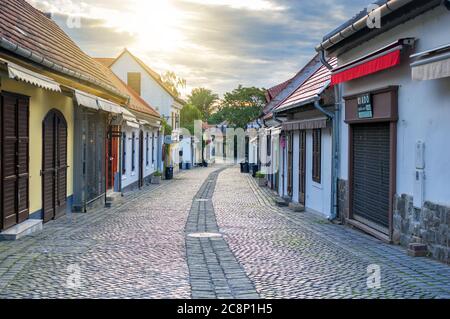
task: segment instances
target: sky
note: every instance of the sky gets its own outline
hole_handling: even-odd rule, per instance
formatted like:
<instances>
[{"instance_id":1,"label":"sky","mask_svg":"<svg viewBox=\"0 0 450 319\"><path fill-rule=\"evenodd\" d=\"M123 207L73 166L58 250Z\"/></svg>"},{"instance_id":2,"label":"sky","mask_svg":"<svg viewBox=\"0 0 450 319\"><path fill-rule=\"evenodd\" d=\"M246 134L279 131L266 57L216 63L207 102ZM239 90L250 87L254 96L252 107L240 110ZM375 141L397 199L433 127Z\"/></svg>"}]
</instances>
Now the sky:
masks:
<instances>
[{"instance_id":1,"label":"sky","mask_svg":"<svg viewBox=\"0 0 450 319\"><path fill-rule=\"evenodd\" d=\"M239 85L269 88L294 76L315 54L314 47L321 42L323 36L349 19L369 4L369 0L153 0L28 0L32 5L46 12L51 12L54 19L85 52L94 57L116 57L126 48L147 63L151 68L160 73L170 70L187 81L187 88L182 92L184 96L196 87L205 87L211 89L221 95L235 88Z\"/></svg>"}]
</instances>

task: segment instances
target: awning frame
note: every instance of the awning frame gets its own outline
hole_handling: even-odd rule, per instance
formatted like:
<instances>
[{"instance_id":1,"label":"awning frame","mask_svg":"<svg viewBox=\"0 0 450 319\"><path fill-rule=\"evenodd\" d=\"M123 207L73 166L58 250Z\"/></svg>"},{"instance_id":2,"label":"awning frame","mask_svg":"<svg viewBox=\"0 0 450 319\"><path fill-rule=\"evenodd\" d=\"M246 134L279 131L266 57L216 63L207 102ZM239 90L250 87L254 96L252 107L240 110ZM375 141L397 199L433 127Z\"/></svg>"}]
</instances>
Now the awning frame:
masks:
<instances>
[{"instance_id":1,"label":"awning frame","mask_svg":"<svg viewBox=\"0 0 450 319\"><path fill-rule=\"evenodd\" d=\"M329 123L330 123L329 119L325 116L323 117L319 117L310 119L298 120L286 121L288 122L283 123L282 127L284 131L310 130L315 129L320 129L329 127Z\"/></svg>"}]
</instances>

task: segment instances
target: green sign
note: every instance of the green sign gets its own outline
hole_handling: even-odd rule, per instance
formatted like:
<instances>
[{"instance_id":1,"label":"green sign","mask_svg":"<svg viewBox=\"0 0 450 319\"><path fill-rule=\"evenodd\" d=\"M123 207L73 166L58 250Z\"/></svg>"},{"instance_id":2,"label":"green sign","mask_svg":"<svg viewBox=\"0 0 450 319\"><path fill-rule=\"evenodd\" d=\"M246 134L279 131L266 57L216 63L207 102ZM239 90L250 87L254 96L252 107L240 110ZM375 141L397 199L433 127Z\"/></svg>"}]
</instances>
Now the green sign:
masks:
<instances>
[{"instance_id":1,"label":"green sign","mask_svg":"<svg viewBox=\"0 0 450 319\"><path fill-rule=\"evenodd\" d=\"M358 118L363 119L369 118L373 118L373 109L371 96L370 94L366 94L361 96L360 95L357 99L358 111Z\"/></svg>"}]
</instances>

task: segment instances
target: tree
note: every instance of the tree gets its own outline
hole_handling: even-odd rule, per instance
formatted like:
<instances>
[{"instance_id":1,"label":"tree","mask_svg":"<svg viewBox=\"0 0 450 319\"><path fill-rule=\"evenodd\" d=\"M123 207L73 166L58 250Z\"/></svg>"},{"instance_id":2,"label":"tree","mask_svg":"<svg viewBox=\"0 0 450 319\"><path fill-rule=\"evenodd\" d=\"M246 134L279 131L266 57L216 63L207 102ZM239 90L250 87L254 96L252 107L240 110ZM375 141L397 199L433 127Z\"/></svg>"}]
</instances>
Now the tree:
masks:
<instances>
[{"instance_id":1,"label":"tree","mask_svg":"<svg viewBox=\"0 0 450 319\"><path fill-rule=\"evenodd\" d=\"M200 111L202 115L202 119L204 120L208 119L212 112L214 104L219 100L219 96L208 89L204 88L194 88L188 98L188 102L194 106Z\"/></svg>"},{"instance_id":2,"label":"tree","mask_svg":"<svg viewBox=\"0 0 450 319\"><path fill-rule=\"evenodd\" d=\"M170 71L166 71L165 73L161 75L161 79L164 84L172 91L172 93L178 97L180 97L181 94L179 90L185 88L186 86L186 80L177 76L174 72Z\"/></svg>"},{"instance_id":3,"label":"tree","mask_svg":"<svg viewBox=\"0 0 450 319\"><path fill-rule=\"evenodd\" d=\"M220 122L227 121L229 127L241 128L245 128L246 125L256 119L261 113L263 108L266 103L265 95L265 91L266 90L254 87L244 87L240 84L238 88L225 94L223 99L220 104L218 113L213 114L209 119L210 124L219 124Z\"/></svg>"},{"instance_id":4,"label":"tree","mask_svg":"<svg viewBox=\"0 0 450 319\"><path fill-rule=\"evenodd\" d=\"M180 124L182 128L184 128L188 129L191 133L191 135L194 135L194 124L195 120L202 120L202 114L198 109L197 107L191 104L186 104L182 109L180 113Z\"/></svg>"}]
</instances>

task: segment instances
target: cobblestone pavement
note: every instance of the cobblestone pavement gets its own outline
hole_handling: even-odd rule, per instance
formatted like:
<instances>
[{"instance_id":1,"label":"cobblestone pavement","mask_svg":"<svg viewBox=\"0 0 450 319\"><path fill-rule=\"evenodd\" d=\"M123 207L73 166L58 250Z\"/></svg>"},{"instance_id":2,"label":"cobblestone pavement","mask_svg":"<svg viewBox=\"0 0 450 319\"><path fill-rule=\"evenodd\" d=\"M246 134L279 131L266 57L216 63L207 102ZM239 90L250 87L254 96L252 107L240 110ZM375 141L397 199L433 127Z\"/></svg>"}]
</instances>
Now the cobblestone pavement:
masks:
<instances>
[{"instance_id":1,"label":"cobblestone pavement","mask_svg":"<svg viewBox=\"0 0 450 319\"><path fill-rule=\"evenodd\" d=\"M278 298L450 298L450 267L430 259L408 257L403 249L385 244L355 230L329 223L319 216L309 213L296 213L274 206L272 193L267 188L259 188L249 175L240 174L238 169L214 166L184 172L158 186L153 185L126 196L124 201L115 207L86 214L72 214L47 224L41 233L13 242L0 242L0 298L243 298L247 297ZM381 289L367 289L367 270L370 265L378 265L381 270ZM197 238L188 235L200 232L220 232L223 237Z\"/></svg>"},{"instance_id":2,"label":"cobblestone pavement","mask_svg":"<svg viewBox=\"0 0 450 319\"><path fill-rule=\"evenodd\" d=\"M194 196L193 202L186 226L186 242L187 256L190 273L190 280L193 298L198 299L208 298L229 299L235 298L242 299L255 299L259 298L254 286L247 276L245 272L231 252L225 240L220 236L218 227L215 216L214 208L211 201L215 190L218 175L223 169L223 168L212 173L204 183L195 197Z\"/></svg>"},{"instance_id":3,"label":"cobblestone pavement","mask_svg":"<svg viewBox=\"0 0 450 319\"><path fill-rule=\"evenodd\" d=\"M239 173L238 169L229 169L220 174L213 200L217 221L233 253L241 264L263 298L450 298L450 267L428 258L414 258L407 256L405 250L399 247L385 244L369 236L344 226L335 225L312 213L295 213L287 209L275 207L272 200L273 194L266 188L259 188L251 177ZM379 265L381 272L381 289L369 289L367 285L369 265Z\"/></svg>"},{"instance_id":4,"label":"cobblestone pavement","mask_svg":"<svg viewBox=\"0 0 450 319\"><path fill-rule=\"evenodd\" d=\"M122 206L86 214L72 214L45 225L42 233L14 242L0 242L0 298L190 298L189 272L186 261L184 229L193 198L213 168L191 170L176 176L173 181L165 181L159 186L150 186L141 191L131 193ZM79 269L80 281L76 276Z\"/></svg>"}]
</instances>

